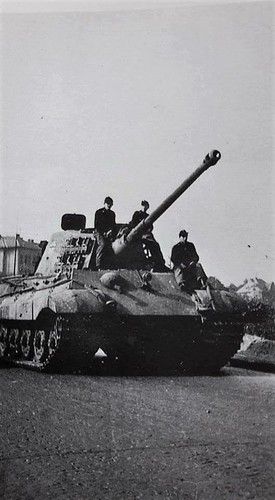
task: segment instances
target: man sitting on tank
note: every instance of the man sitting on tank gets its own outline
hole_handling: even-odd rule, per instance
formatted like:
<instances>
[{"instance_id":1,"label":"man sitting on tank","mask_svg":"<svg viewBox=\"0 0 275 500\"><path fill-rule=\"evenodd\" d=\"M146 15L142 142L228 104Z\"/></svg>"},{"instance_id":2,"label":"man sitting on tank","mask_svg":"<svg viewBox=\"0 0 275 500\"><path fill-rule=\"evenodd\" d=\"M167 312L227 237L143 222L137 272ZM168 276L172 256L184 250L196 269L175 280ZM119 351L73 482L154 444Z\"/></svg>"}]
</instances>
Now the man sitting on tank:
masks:
<instances>
[{"instance_id":1,"label":"man sitting on tank","mask_svg":"<svg viewBox=\"0 0 275 500\"><path fill-rule=\"evenodd\" d=\"M149 251L151 255L154 262L154 271L162 271L167 270L165 263L165 261L158 243L155 239L153 233L152 234L153 228L153 224L146 229L146 230L142 236L142 242L145 246L145 250ZM142 200L141 204L142 208L141 210L135 211L129 224L129 226L131 229L138 225L141 221L146 219L150 215L148 214L149 204L147 200Z\"/></svg>"},{"instance_id":2,"label":"man sitting on tank","mask_svg":"<svg viewBox=\"0 0 275 500\"><path fill-rule=\"evenodd\" d=\"M171 260L173 264L173 268L175 279L181 290L188 293L192 293L196 288L199 289L206 287L207 277L199 261L199 257L196 251L196 249L193 243L187 241L188 237L188 234L186 230L181 230L179 233L179 241L172 249Z\"/></svg>"},{"instance_id":3,"label":"man sitting on tank","mask_svg":"<svg viewBox=\"0 0 275 500\"><path fill-rule=\"evenodd\" d=\"M113 267L113 259L112 240L115 234L116 224L116 219L115 212L111 209L113 205L113 201L111 197L107 196L104 201L104 207L98 209L95 213L94 225L97 244L96 255L96 269L109 269Z\"/></svg>"}]
</instances>

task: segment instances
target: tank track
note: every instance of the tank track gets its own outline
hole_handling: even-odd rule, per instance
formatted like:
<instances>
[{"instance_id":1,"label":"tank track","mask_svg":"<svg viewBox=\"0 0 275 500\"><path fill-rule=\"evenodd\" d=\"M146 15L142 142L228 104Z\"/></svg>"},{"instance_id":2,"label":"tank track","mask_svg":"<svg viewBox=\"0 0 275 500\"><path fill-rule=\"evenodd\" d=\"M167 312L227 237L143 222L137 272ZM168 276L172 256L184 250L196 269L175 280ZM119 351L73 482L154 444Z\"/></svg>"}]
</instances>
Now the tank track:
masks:
<instances>
[{"instance_id":1,"label":"tank track","mask_svg":"<svg viewBox=\"0 0 275 500\"><path fill-rule=\"evenodd\" d=\"M138 327L136 319L129 318L117 326L117 334L113 331L111 342L101 346L109 358L116 362L117 368L121 373L146 374L156 374L160 375L164 373L187 374L217 373L222 367L226 365L239 348L243 335L244 326L242 321L230 321L226 318L212 319L203 320L199 317L183 318L178 319L174 317L155 319L151 317L147 324L140 321ZM124 340L113 344L116 337ZM131 336L127 339L127 332L132 332Z\"/></svg>"},{"instance_id":2,"label":"tank track","mask_svg":"<svg viewBox=\"0 0 275 500\"><path fill-rule=\"evenodd\" d=\"M42 372L56 371L59 372L70 372L86 370L92 363L93 357L99 346L96 340L96 335L91 330L92 318L88 317L80 317L65 315L54 315L50 318L43 317L36 321L29 321L1 320L0 325L0 360L7 363Z\"/></svg>"},{"instance_id":3,"label":"tank track","mask_svg":"<svg viewBox=\"0 0 275 500\"><path fill-rule=\"evenodd\" d=\"M211 319L213 320L207 320L203 323L199 337L193 344L192 354L186 364L186 371L193 371L196 373L216 373L229 362L232 356L236 353L240 346L244 333L244 326L243 322L232 322L225 319L217 320Z\"/></svg>"},{"instance_id":4,"label":"tank track","mask_svg":"<svg viewBox=\"0 0 275 500\"><path fill-rule=\"evenodd\" d=\"M123 373L146 374L179 373L217 373L238 350L243 336L243 323L224 319L208 319L203 321L199 318L191 318L188 325L181 317L178 321L174 318L150 318L149 322L139 321L135 318L120 318L104 331L103 318L97 320L93 316L60 315L49 318L41 318L34 322L0 320L0 360L15 365L41 372L74 372L93 371L94 355L100 346L108 356L104 371L114 368L114 359L116 368ZM100 375L100 370L95 362L95 372Z\"/></svg>"}]
</instances>

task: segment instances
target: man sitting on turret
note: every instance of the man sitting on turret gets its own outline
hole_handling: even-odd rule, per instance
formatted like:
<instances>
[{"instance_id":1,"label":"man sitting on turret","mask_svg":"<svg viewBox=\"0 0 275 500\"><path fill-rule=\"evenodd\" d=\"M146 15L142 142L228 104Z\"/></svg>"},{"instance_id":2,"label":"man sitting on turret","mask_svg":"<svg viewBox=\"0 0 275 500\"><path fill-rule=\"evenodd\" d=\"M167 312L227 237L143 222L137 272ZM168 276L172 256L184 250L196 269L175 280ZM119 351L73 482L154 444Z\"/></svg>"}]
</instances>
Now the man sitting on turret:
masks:
<instances>
[{"instance_id":1,"label":"man sitting on turret","mask_svg":"<svg viewBox=\"0 0 275 500\"><path fill-rule=\"evenodd\" d=\"M158 243L155 239L152 232L153 230L153 225L151 225L146 231L142 236L142 242L144 245L146 250L150 252L152 259L154 262L154 269L156 272L166 270L165 261ZM138 211L135 211L133 215L129 226L131 229L138 225L141 221L146 219L149 215L148 213L149 205L148 201L144 200L141 203L142 209Z\"/></svg>"},{"instance_id":2,"label":"man sitting on turret","mask_svg":"<svg viewBox=\"0 0 275 500\"><path fill-rule=\"evenodd\" d=\"M142 220L146 219L149 215L148 213L149 205L148 201L144 200L141 203L142 209L134 212L132 219L130 223L131 228L132 228L139 224ZM151 228L153 229L152 225Z\"/></svg>"},{"instance_id":3,"label":"man sitting on turret","mask_svg":"<svg viewBox=\"0 0 275 500\"><path fill-rule=\"evenodd\" d=\"M111 208L113 205L113 199L107 196L104 201L104 207L97 210L95 213L94 227L96 231L97 248L96 251L96 269L108 269L112 267L112 263L113 253L111 243L113 237L116 229L115 212Z\"/></svg>"},{"instance_id":4,"label":"man sitting on turret","mask_svg":"<svg viewBox=\"0 0 275 500\"><path fill-rule=\"evenodd\" d=\"M188 237L187 231L181 230L179 234L179 241L172 249L171 260L174 266L173 269L176 281L182 290L188 293L192 293L193 290L197 288L199 289L206 286L207 277L199 261L199 257L196 251L196 249L193 243L187 241Z\"/></svg>"}]
</instances>

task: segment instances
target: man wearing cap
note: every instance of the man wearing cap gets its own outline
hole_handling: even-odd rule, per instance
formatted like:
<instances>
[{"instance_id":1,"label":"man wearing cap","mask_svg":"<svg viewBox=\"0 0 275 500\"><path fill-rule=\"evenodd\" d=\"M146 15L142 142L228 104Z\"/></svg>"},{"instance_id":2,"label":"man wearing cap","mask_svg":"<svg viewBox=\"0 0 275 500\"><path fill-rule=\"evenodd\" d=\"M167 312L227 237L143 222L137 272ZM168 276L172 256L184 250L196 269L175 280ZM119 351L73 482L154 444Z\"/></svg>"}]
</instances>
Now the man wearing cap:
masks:
<instances>
[{"instance_id":1,"label":"man wearing cap","mask_svg":"<svg viewBox=\"0 0 275 500\"><path fill-rule=\"evenodd\" d=\"M149 206L149 204L147 200L142 200L141 203L142 209L134 212L132 219L130 223L131 228L135 227L137 225L143 220L144 220L149 216L148 212ZM152 227L151 227L152 229L154 228Z\"/></svg>"},{"instance_id":2,"label":"man wearing cap","mask_svg":"<svg viewBox=\"0 0 275 500\"><path fill-rule=\"evenodd\" d=\"M113 253L111 243L116 228L115 213L111 208L113 205L113 200L108 195L104 201L104 207L99 209L95 213L94 226L96 233L97 246L96 253L96 269L106 269L111 268Z\"/></svg>"},{"instance_id":3,"label":"man wearing cap","mask_svg":"<svg viewBox=\"0 0 275 500\"><path fill-rule=\"evenodd\" d=\"M173 269L176 281L180 287L182 291L185 291L190 294L196 288L201 288L206 285L207 278L202 267L199 263L199 257L193 243L187 241L188 237L188 232L182 229L179 233L179 241L172 249L171 260L174 266Z\"/></svg>"},{"instance_id":4,"label":"man wearing cap","mask_svg":"<svg viewBox=\"0 0 275 500\"><path fill-rule=\"evenodd\" d=\"M155 239L153 233L152 234L153 228L153 224L147 228L147 229L142 236L142 243L144 244L146 251L147 249L150 253L154 262L154 269L157 273L157 271L162 271L166 270L165 261L158 243ZM129 226L131 229L138 225L142 221L146 219L149 216L148 212L149 206L149 202L146 200L142 200L141 205L142 209L138 211L135 211L130 222Z\"/></svg>"}]
</instances>

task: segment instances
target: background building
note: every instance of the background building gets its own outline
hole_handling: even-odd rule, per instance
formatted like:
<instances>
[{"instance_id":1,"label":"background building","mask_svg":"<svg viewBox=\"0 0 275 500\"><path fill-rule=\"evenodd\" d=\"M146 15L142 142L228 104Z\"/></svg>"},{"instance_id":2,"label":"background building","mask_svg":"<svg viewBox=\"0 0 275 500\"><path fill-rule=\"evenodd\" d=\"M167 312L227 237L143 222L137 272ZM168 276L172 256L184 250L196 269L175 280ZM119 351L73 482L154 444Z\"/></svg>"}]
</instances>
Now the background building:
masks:
<instances>
[{"instance_id":1,"label":"background building","mask_svg":"<svg viewBox=\"0 0 275 500\"><path fill-rule=\"evenodd\" d=\"M33 274L37 266L41 256L42 250L37 243L32 240L25 241L18 233L16 236L0 236L0 276Z\"/></svg>"}]
</instances>

